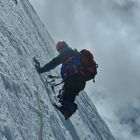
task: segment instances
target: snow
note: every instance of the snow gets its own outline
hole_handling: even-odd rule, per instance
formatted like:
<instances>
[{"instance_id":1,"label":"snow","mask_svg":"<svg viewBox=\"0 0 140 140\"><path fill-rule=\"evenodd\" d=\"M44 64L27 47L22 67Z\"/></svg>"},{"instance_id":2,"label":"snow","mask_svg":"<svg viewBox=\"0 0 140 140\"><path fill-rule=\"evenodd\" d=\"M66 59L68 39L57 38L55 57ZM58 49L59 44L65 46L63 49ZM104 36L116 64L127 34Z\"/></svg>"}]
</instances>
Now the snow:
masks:
<instances>
[{"instance_id":1,"label":"snow","mask_svg":"<svg viewBox=\"0 0 140 140\"><path fill-rule=\"evenodd\" d=\"M46 74L39 75L35 70L32 58L37 55L42 66L56 56L55 44L53 40L41 22L38 16L30 4L27 0L17 0L17 4L14 0L0 0L0 140L114 140L114 139L108 128L105 123L99 115L96 109L85 92L81 92L79 97L77 99L79 109L70 119L66 121L62 115L53 107L51 102L51 98L54 93L50 87L46 85ZM53 74L57 75L58 73L57 69L52 71Z\"/></svg>"}]
</instances>

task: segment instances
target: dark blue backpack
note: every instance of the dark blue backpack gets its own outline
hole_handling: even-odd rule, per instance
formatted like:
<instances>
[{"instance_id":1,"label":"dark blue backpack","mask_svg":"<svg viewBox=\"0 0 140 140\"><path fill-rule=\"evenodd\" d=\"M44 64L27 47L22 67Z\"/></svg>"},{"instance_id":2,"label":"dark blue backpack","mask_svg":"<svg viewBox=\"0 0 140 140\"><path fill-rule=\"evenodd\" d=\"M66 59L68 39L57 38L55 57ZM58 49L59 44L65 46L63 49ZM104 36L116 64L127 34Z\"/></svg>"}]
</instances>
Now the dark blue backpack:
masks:
<instances>
[{"instance_id":1,"label":"dark blue backpack","mask_svg":"<svg viewBox=\"0 0 140 140\"><path fill-rule=\"evenodd\" d=\"M61 75L63 80L65 80L71 76L79 72L79 66L81 65L80 58L78 55L75 55L71 57L66 61L62 64L61 71Z\"/></svg>"}]
</instances>

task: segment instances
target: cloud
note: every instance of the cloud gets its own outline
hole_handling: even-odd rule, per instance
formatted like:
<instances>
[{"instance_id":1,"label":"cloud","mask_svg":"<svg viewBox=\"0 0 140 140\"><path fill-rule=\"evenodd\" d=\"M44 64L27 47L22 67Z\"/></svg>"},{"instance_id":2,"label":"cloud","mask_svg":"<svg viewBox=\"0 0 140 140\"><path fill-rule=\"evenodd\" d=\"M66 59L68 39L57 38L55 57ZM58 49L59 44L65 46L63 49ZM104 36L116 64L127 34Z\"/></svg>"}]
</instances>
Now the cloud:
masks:
<instances>
[{"instance_id":1,"label":"cloud","mask_svg":"<svg viewBox=\"0 0 140 140\"><path fill-rule=\"evenodd\" d=\"M95 84L89 83L86 89L89 95L95 103L98 110L107 122L113 133L117 138L119 140L123 140L130 139L137 140L137 135L132 132L133 128L129 122L122 123L120 122L125 119L122 118L127 118L127 112L131 111L135 108L140 108L139 102L140 98L139 92L140 74L140 67L139 63L140 59L140 37L139 33L140 31L140 4L139 0L97 0L88 0L88 2L84 0L68 0L70 1L62 0L57 1L55 0L30 0L35 7L47 29L54 39L56 41L61 39L67 41L70 46L74 47L79 49L86 48L90 49L94 53L97 63L99 64L98 73ZM125 111L128 105L134 106L129 110ZM136 119L136 124L139 124L139 119ZM120 117L121 112L126 112ZM132 112L132 118L135 117Z\"/></svg>"}]
</instances>

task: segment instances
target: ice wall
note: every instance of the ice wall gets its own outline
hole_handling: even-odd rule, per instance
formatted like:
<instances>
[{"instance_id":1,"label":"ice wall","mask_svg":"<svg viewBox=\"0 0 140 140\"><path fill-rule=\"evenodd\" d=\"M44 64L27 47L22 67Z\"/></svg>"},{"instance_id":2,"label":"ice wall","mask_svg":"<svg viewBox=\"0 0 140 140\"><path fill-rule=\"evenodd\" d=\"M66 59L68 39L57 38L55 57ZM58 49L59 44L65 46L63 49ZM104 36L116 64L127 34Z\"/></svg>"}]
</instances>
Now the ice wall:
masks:
<instances>
[{"instance_id":1,"label":"ice wall","mask_svg":"<svg viewBox=\"0 0 140 140\"><path fill-rule=\"evenodd\" d=\"M35 71L32 59L35 55L38 57L42 65L51 60L56 54L55 48L55 44L53 40L41 22L38 16L31 5L27 0L0 0L0 140L114 140L112 135L103 120L102 120L93 104L88 97L85 92L82 92L77 100L78 106L79 104L79 109L70 119L66 121L63 117L52 105L50 99L50 95L54 94L49 86L46 85L45 74L41 76ZM57 70L52 72L57 75Z\"/></svg>"}]
</instances>

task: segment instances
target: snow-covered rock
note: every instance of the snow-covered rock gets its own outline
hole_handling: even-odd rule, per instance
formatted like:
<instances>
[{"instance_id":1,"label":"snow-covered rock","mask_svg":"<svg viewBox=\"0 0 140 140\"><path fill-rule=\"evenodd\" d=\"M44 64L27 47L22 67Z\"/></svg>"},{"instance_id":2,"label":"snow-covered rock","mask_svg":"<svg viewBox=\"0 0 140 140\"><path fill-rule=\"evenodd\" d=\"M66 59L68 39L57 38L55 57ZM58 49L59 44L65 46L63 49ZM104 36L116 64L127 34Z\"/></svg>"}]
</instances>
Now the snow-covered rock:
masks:
<instances>
[{"instance_id":1,"label":"snow-covered rock","mask_svg":"<svg viewBox=\"0 0 140 140\"><path fill-rule=\"evenodd\" d=\"M36 72L34 67L32 58L37 55L42 65L51 60L56 55L55 44L53 40L41 22L38 16L31 5L27 0L0 0L0 140L114 140L114 139L108 128L103 120L102 120L93 104L88 97L85 92L81 92L79 97L77 98L77 102L79 106L79 110L68 120L66 121L62 115L53 107L50 99L50 95L54 94L49 86L47 86L45 81L46 73L41 76ZM52 74L57 74L56 69Z\"/></svg>"}]
</instances>

